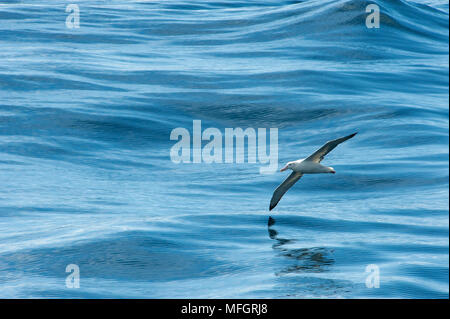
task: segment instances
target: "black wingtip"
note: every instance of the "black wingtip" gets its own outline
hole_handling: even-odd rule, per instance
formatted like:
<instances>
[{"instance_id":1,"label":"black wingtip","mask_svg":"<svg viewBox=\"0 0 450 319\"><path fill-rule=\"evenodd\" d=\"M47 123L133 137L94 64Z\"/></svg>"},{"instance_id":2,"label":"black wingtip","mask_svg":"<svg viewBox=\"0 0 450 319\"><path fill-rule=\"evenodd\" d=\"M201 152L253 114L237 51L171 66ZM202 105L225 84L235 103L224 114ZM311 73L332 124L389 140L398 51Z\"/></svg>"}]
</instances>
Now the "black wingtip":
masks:
<instances>
[{"instance_id":1,"label":"black wingtip","mask_svg":"<svg viewBox=\"0 0 450 319\"><path fill-rule=\"evenodd\" d=\"M277 203L273 204L271 201L269 208L269 212L270 211L274 208L276 207Z\"/></svg>"}]
</instances>

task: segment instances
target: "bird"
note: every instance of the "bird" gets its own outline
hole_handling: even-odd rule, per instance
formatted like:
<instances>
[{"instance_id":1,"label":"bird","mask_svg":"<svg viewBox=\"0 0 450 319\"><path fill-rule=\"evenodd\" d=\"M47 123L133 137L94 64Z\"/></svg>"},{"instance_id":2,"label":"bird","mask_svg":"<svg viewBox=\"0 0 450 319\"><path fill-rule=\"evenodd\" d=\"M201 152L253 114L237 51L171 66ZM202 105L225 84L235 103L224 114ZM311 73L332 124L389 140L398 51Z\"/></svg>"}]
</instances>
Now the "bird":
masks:
<instances>
[{"instance_id":1,"label":"bird","mask_svg":"<svg viewBox=\"0 0 450 319\"><path fill-rule=\"evenodd\" d=\"M327 142L319 149L308 157L304 159L288 162L284 167L279 170L282 172L291 169L292 173L280 184L274 192L270 202L269 211L271 211L278 203L284 194L305 174L331 173L334 174L336 173L332 167L328 167L321 164L320 163L329 152L333 150L336 146L353 137L357 134L357 132L350 135L333 140Z\"/></svg>"}]
</instances>

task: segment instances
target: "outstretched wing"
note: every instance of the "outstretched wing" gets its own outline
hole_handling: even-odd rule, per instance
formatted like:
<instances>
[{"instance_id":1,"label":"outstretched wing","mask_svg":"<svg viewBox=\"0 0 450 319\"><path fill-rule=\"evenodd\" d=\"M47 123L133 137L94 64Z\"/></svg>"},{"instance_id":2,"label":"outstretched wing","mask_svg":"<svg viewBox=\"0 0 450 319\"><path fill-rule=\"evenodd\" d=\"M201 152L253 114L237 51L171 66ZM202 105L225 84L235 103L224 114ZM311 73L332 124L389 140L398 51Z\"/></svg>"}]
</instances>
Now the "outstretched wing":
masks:
<instances>
[{"instance_id":1,"label":"outstretched wing","mask_svg":"<svg viewBox=\"0 0 450 319\"><path fill-rule=\"evenodd\" d=\"M270 206L269 210L272 210L278 203L282 197L287 191L290 187L291 187L301 178L303 174L301 173L296 172L292 172L286 180L281 184L278 187L273 194L270 204Z\"/></svg>"},{"instance_id":2,"label":"outstretched wing","mask_svg":"<svg viewBox=\"0 0 450 319\"><path fill-rule=\"evenodd\" d=\"M355 136L358 133L353 133L353 134L343 137L330 141L329 141L318 150L307 158L304 160L308 161L312 161L318 163L320 163L326 155L341 143Z\"/></svg>"}]
</instances>

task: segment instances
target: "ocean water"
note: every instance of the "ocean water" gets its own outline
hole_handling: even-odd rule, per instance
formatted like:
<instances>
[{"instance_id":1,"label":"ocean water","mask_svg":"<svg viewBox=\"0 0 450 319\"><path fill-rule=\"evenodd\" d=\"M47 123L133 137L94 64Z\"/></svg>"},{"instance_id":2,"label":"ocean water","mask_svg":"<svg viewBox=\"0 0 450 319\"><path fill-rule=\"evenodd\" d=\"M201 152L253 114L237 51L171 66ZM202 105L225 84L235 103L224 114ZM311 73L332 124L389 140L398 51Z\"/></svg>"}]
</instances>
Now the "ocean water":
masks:
<instances>
[{"instance_id":1,"label":"ocean water","mask_svg":"<svg viewBox=\"0 0 450 319\"><path fill-rule=\"evenodd\" d=\"M80 17L79 29L66 26L68 1L0 1L0 298L449 298L449 179L448 0L408 0L202 1L77 1ZM278 128L278 169L286 162L307 156L328 140L359 131L355 137L334 149L322 163L333 166L338 173L304 176L270 213L268 207L274 189L285 179L287 173L260 174L261 163L174 163L170 157L172 129L180 127L192 132L193 120L202 120L202 128ZM373 3L380 7L380 28L366 28L367 6ZM79 288L71 287L66 268L70 263L79 267ZM267 226L270 215L275 224Z\"/></svg>"}]
</instances>

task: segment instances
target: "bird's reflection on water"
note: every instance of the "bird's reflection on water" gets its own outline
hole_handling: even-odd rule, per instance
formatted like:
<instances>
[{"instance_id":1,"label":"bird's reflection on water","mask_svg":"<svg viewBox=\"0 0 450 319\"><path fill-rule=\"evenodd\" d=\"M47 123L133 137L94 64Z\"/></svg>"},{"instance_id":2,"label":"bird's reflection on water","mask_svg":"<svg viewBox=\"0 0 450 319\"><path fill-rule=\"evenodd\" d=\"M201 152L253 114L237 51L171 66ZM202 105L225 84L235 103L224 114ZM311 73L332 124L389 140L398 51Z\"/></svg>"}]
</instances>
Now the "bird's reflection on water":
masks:
<instances>
[{"instance_id":1,"label":"bird's reflection on water","mask_svg":"<svg viewBox=\"0 0 450 319\"><path fill-rule=\"evenodd\" d=\"M292 273L315 272L322 272L327 270L329 266L333 264L334 260L332 257L333 250L321 247L303 248L295 248L287 247L287 244L293 244L297 240L293 239L281 238L278 233L273 227L275 220L271 217L269 217L268 228L269 237L276 242L271 246L275 251L279 252L279 255L287 258L292 261L292 264L275 273L279 276Z\"/></svg>"}]
</instances>

